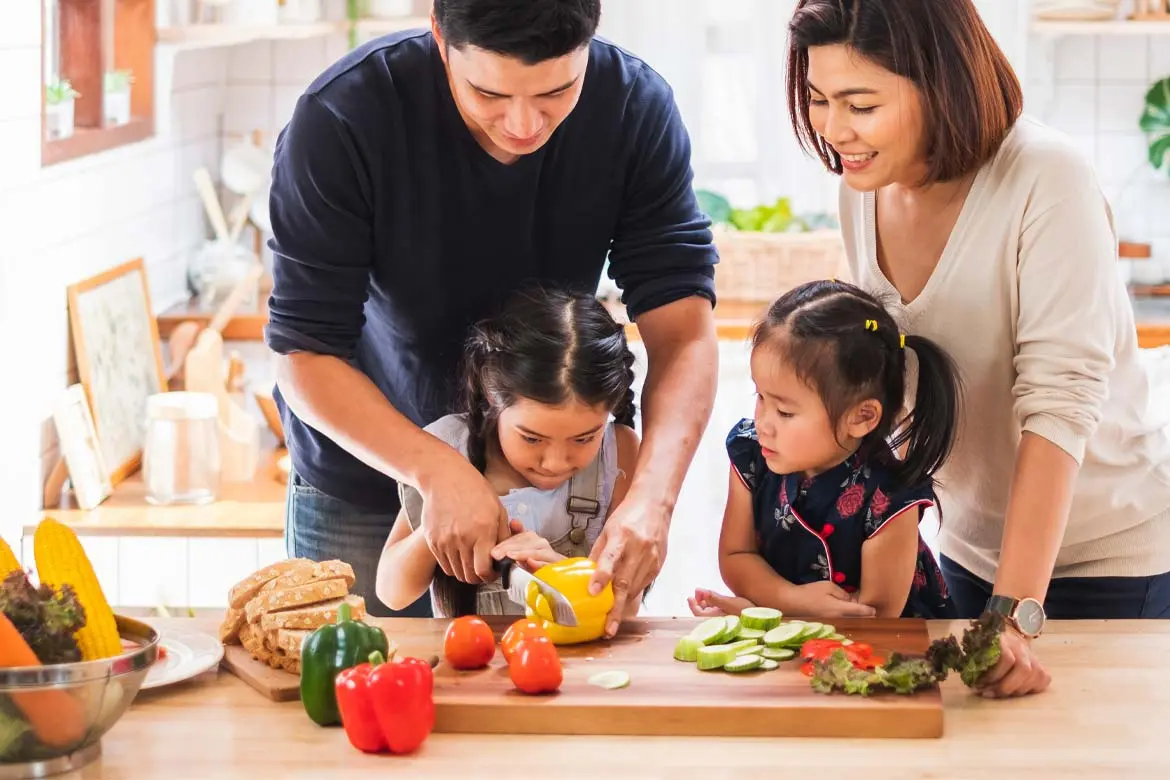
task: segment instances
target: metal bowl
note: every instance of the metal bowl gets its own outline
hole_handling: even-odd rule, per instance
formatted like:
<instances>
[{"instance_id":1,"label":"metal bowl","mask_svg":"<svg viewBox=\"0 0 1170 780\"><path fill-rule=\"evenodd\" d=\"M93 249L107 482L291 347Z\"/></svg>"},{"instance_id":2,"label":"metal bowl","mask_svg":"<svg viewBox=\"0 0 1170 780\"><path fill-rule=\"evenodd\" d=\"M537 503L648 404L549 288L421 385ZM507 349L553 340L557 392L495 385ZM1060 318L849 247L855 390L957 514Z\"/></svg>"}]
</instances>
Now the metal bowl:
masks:
<instances>
[{"instance_id":1,"label":"metal bowl","mask_svg":"<svg viewBox=\"0 0 1170 780\"><path fill-rule=\"evenodd\" d=\"M38 778L80 768L100 756L100 739L120 718L136 696L147 673L158 657L159 634L147 624L122 616L114 616L121 637L137 645L114 657L84 662L0 669L0 778ZM34 729L32 722L56 724L65 723L71 716L80 727L48 739ZM65 710L77 706L80 711L69 715ZM38 716L29 718L30 711Z\"/></svg>"}]
</instances>

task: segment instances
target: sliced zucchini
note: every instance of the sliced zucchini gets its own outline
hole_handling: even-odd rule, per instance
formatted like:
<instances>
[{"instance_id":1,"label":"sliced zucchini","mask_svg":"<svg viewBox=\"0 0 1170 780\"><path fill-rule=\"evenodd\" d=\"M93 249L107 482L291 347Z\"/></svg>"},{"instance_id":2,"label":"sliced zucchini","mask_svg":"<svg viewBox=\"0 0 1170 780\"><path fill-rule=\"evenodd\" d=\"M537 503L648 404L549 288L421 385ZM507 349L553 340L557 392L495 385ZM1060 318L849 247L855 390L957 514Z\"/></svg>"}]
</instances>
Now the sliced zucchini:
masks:
<instances>
[{"instance_id":1,"label":"sliced zucchini","mask_svg":"<svg viewBox=\"0 0 1170 780\"><path fill-rule=\"evenodd\" d=\"M789 660L796 656L796 650L788 647L765 647L760 651L760 655L766 659L778 661L784 661Z\"/></svg>"},{"instance_id":2,"label":"sliced zucchini","mask_svg":"<svg viewBox=\"0 0 1170 780\"><path fill-rule=\"evenodd\" d=\"M697 665L700 670L708 671L721 668L736 658L736 649L726 645L711 645L702 647L698 650Z\"/></svg>"},{"instance_id":3,"label":"sliced zucchini","mask_svg":"<svg viewBox=\"0 0 1170 780\"><path fill-rule=\"evenodd\" d=\"M782 618L782 611L765 607L750 607L742 610L740 616L741 623L744 627L758 630L767 631L779 625Z\"/></svg>"},{"instance_id":4,"label":"sliced zucchini","mask_svg":"<svg viewBox=\"0 0 1170 780\"><path fill-rule=\"evenodd\" d=\"M748 654L736 658L723 666L723 671L734 672L744 672L753 670L759 668L762 664L763 660L758 654Z\"/></svg>"},{"instance_id":5,"label":"sliced zucchini","mask_svg":"<svg viewBox=\"0 0 1170 780\"><path fill-rule=\"evenodd\" d=\"M726 620L722 617L714 617L706 620L699 624L690 632L689 636L697 640L704 645L709 645L716 644L718 639L721 637L726 627Z\"/></svg>"},{"instance_id":6,"label":"sliced zucchini","mask_svg":"<svg viewBox=\"0 0 1170 780\"><path fill-rule=\"evenodd\" d=\"M684 636L680 638L675 647L673 656L677 660L687 662L693 662L697 661L699 649L705 645L697 638L692 636Z\"/></svg>"},{"instance_id":7,"label":"sliced zucchini","mask_svg":"<svg viewBox=\"0 0 1170 780\"><path fill-rule=\"evenodd\" d=\"M630 681L630 675L623 671L614 670L610 671L600 672L593 675L587 680L589 684L609 690L623 688L629 685Z\"/></svg>"},{"instance_id":8,"label":"sliced zucchini","mask_svg":"<svg viewBox=\"0 0 1170 780\"><path fill-rule=\"evenodd\" d=\"M788 623L790 624L783 624L766 632L763 638L763 643L769 647L780 647L797 642L802 635L805 629L804 625Z\"/></svg>"},{"instance_id":9,"label":"sliced zucchini","mask_svg":"<svg viewBox=\"0 0 1170 780\"><path fill-rule=\"evenodd\" d=\"M728 642L735 639L740 629L740 618L735 615L728 615L723 618L725 622L725 628L723 633L720 638L720 642Z\"/></svg>"},{"instance_id":10,"label":"sliced zucchini","mask_svg":"<svg viewBox=\"0 0 1170 780\"><path fill-rule=\"evenodd\" d=\"M770 671L778 669L780 665L778 661L767 658L763 658L759 668L765 671Z\"/></svg>"}]
</instances>

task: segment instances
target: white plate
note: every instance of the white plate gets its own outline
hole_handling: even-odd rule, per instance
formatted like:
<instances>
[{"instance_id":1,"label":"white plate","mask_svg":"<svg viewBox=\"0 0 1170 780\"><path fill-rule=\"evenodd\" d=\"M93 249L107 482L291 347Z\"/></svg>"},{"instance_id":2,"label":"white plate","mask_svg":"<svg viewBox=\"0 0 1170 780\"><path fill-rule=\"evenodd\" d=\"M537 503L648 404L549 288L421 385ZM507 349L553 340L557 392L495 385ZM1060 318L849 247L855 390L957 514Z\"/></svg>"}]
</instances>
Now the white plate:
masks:
<instances>
[{"instance_id":1,"label":"white plate","mask_svg":"<svg viewBox=\"0 0 1170 780\"><path fill-rule=\"evenodd\" d=\"M151 668L140 689L146 690L186 680L217 667L222 659L224 650L223 645L214 637L204 633L177 628L160 629L160 647L166 647L166 657L158 660Z\"/></svg>"}]
</instances>

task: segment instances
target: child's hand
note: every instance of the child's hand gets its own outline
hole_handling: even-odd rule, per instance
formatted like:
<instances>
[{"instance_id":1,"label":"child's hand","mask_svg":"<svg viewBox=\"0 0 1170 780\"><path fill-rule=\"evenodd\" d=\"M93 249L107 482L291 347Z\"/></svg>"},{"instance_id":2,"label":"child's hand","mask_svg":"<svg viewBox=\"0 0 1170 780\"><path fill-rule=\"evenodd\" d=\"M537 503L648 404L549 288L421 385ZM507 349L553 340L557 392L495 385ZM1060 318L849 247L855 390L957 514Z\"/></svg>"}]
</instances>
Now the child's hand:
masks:
<instances>
[{"instance_id":1,"label":"child's hand","mask_svg":"<svg viewBox=\"0 0 1170 780\"><path fill-rule=\"evenodd\" d=\"M548 541L534 532L525 530L519 521L511 520L509 526L513 535L498 543L491 553L493 559L498 560L508 556L531 572L533 572L545 565L562 560L566 558L552 549Z\"/></svg>"},{"instance_id":2,"label":"child's hand","mask_svg":"<svg viewBox=\"0 0 1170 780\"><path fill-rule=\"evenodd\" d=\"M747 599L731 596L727 596L703 589L696 589L695 595L687 600L693 615L700 617L709 617L727 615L738 615L744 609L755 605Z\"/></svg>"},{"instance_id":3,"label":"child's hand","mask_svg":"<svg viewBox=\"0 0 1170 780\"><path fill-rule=\"evenodd\" d=\"M826 580L796 587L798 614L830 618L849 617L874 617L877 611L872 607L858 602L855 594L850 594L835 584Z\"/></svg>"}]
</instances>

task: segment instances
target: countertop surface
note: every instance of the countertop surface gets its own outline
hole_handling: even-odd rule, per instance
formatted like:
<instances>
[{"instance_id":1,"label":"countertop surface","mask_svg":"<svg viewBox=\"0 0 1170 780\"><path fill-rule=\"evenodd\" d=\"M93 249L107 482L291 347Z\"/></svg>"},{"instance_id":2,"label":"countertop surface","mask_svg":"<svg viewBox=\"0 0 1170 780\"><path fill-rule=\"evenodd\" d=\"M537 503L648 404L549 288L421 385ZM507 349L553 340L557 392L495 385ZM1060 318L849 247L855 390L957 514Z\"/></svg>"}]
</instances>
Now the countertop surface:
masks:
<instances>
[{"instance_id":1,"label":"countertop surface","mask_svg":"<svg viewBox=\"0 0 1170 780\"><path fill-rule=\"evenodd\" d=\"M1053 622L1037 646L1055 681L1046 694L1002 702L976 698L953 676L943 687L946 732L942 739L907 740L803 739L683 739L679 738L462 735L433 734L417 754L410 757L366 756L351 748L341 730L319 728L308 719L298 702L272 703L226 671L210 672L190 681L140 693L129 711L103 740L103 756L75 778L285 778L486 777L723 778L776 775L787 770L838 777L907 778L1145 778L1164 777L1170 702L1166 673L1170 666L1170 621ZM168 626L196 627L214 634L216 621L201 618L150 621L165 632ZM933 636L962 632L964 623L934 622L930 627ZM382 624L393 638L394 620Z\"/></svg>"}]
</instances>

